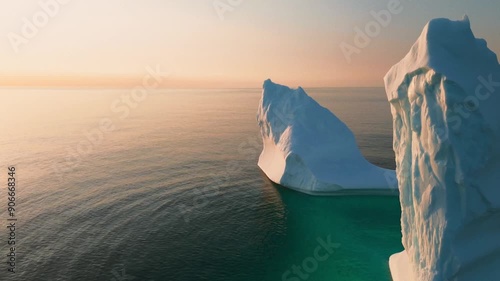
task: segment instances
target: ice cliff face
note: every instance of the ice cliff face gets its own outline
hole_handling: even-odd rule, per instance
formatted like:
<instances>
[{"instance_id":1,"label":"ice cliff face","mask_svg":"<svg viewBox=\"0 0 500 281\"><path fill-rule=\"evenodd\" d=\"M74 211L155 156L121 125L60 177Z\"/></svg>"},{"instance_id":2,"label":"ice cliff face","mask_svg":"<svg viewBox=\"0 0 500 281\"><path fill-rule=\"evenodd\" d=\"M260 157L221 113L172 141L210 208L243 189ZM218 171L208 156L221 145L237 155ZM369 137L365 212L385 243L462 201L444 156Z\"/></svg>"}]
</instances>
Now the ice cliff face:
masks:
<instances>
[{"instance_id":1,"label":"ice cliff face","mask_svg":"<svg viewBox=\"0 0 500 281\"><path fill-rule=\"evenodd\" d=\"M353 134L346 125L327 109L319 105L315 100L308 96L302 88L294 89L279 85L269 80L264 82L263 91L258 110L257 117L263 140L263 150L259 158L258 165L273 182L304 192L313 194L363 192L375 193L392 191L387 179L395 179L394 171L383 169L373 165L366 160L359 151Z\"/></svg>"},{"instance_id":2,"label":"ice cliff face","mask_svg":"<svg viewBox=\"0 0 500 281\"><path fill-rule=\"evenodd\" d=\"M491 281L500 280L500 67L495 54L487 48L485 40L475 38L471 30L469 21L466 16L462 21L452 21L445 19L436 19L428 23L417 41L403 60L391 68L385 78L385 85L393 116L395 153L402 211L401 220L405 252L391 256L390 262L391 272L395 281Z\"/></svg>"}]
</instances>

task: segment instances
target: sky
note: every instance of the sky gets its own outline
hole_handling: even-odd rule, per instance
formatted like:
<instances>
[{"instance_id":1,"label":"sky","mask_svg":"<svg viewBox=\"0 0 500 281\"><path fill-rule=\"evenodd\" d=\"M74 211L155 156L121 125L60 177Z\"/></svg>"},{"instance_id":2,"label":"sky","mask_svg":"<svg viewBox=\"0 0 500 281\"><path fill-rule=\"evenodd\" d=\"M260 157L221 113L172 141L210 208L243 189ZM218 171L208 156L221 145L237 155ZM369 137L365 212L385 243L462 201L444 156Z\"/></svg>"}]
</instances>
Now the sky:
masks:
<instances>
[{"instance_id":1,"label":"sky","mask_svg":"<svg viewBox=\"0 0 500 281\"><path fill-rule=\"evenodd\" d=\"M20 1L0 0L0 86L52 86L129 87L147 74L147 68L159 68L171 74L161 86L180 88L259 88L265 79L270 78L274 81L292 86L317 87L359 87L382 86L385 73L407 53L427 22L433 18L443 17L459 20L467 13L476 37L485 38L493 51L500 54L500 1L496 0L301 0L104 0L26 0ZM363 45L355 45L356 29L363 30L368 26L374 28ZM346 55L345 46L356 48L356 52ZM374 14L391 16L384 18L376 23Z\"/></svg>"}]
</instances>

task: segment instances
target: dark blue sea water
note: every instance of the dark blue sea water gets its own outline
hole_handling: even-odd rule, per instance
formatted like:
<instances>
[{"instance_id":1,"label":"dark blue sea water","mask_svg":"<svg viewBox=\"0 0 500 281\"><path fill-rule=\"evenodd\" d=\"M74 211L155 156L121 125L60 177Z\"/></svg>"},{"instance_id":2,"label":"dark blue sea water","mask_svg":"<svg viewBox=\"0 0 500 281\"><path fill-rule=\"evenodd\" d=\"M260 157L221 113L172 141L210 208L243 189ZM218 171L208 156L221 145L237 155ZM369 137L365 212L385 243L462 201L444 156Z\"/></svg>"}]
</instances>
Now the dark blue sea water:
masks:
<instances>
[{"instance_id":1,"label":"dark blue sea water","mask_svg":"<svg viewBox=\"0 0 500 281\"><path fill-rule=\"evenodd\" d=\"M7 167L15 164L17 185L16 202L16 274L7 273L7 229L0 229L0 280L101 280L106 281L131 280L296 281L386 281L390 280L388 258L393 253L401 251L400 214L399 201L396 196L313 197L271 184L256 165L261 146L255 114L260 94L259 89L218 90L164 90L152 92L143 101L128 103L122 99L131 93L125 90L11 90L0 90L2 101L0 105L0 221L7 223ZM383 88L336 88L332 89L308 89L309 93L351 127L364 154L372 163L394 169L391 117Z\"/></svg>"}]
</instances>

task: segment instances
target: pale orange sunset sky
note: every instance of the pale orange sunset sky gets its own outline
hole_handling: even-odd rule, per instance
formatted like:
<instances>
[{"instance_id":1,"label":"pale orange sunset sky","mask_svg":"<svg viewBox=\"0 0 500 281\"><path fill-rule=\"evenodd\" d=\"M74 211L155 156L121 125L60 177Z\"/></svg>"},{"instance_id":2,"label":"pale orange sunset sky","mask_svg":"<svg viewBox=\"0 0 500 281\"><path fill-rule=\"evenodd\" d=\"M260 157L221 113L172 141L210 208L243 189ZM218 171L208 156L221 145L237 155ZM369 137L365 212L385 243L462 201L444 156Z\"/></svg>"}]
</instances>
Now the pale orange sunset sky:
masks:
<instances>
[{"instance_id":1,"label":"pale orange sunset sky","mask_svg":"<svg viewBox=\"0 0 500 281\"><path fill-rule=\"evenodd\" d=\"M429 20L438 17L461 19L464 14L469 14L475 36L485 38L494 52L500 52L500 2L492 0L469 1L463 0L419 1L401 0L386 27L379 25L380 30L365 47L359 48L359 53L352 54L350 64L339 46L344 42L354 46L355 27L363 29L375 19L371 13L386 10L398 0L320 0L316 1L296 0L274 0L266 1L244 0L145 0L141 1L127 0L37 0L1 1L0 9L0 86L92 86L97 87L130 86L144 75L146 66L158 66L173 73L164 86L185 88L196 87L259 87L266 78L294 86L318 87L327 86L382 86L382 78L390 67L404 56Z\"/></svg>"}]
</instances>

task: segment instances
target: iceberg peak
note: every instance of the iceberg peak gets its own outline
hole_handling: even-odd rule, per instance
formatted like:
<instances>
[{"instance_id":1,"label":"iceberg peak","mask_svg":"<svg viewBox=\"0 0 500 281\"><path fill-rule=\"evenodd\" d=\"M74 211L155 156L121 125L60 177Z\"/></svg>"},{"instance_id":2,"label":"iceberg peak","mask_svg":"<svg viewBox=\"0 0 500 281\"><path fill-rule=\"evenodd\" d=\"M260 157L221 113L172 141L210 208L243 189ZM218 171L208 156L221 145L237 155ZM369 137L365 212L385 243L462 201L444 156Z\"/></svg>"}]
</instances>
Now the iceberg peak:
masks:
<instances>
[{"instance_id":1,"label":"iceberg peak","mask_svg":"<svg viewBox=\"0 0 500 281\"><path fill-rule=\"evenodd\" d=\"M425 26L420 36L404 59L392 67L384 79L387 91L391 93L395 93L399 85L403 84L407 74L416 72L420 70L431 69L457 84L466 91L473 91L477 83L478 76L498 71L499 67L496 54L488 48L485 40L475 38L470 26L470 20L466 14L463 19L458 21L454 21L443 18L433 19Z\"/></svg>"},{"instance_id":2,"label":"iceberg peak","mask_svg":"<svg viewBox=\"0 0 500 281\"><path fill-rule=\"evenodd\" d=\"M265 80L263 84L263 88L270 87L272 87L274 84L271 79L266 79L268 80Z\"/></svg>"},{"instance_id":3,"label":"iceberg peak","mask_svg":"<svg viewBox=\"0 0 500 281\"><path fill-rule=\"evenodd\" d=\"M470 21L468 15L466 14L465 13L462 19L462 21L467 22L468 22L470 26Z\"/></svg>"}]
</instances>

